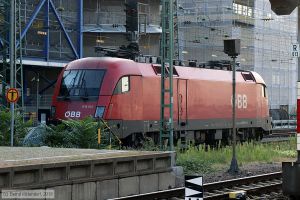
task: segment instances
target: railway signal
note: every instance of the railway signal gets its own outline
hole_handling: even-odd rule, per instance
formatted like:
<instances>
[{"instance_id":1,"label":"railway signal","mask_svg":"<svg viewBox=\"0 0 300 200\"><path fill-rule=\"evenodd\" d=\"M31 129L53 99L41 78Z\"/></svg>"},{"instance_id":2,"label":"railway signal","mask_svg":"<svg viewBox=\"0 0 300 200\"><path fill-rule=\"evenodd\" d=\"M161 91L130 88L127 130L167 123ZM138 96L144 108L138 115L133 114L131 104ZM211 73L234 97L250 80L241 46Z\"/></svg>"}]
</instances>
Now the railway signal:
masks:
<instances>
[{"instance_id":1,"label":"railway signal","mask_svg":"<svg viewBox=\"0 0 300 200\"><path fill-rule=\"evenodd\" d=\"M229 171L231 173L235 173L239 171L236 156L236 59L237 57L240 53L240 40L238 39L232 39L228 40L224 40L224 52L233 59L232 72L232 142L233 152L232 159Z\"/></svg>"},{"instance_id":2,"label":"railway signal","mask_svg":"<svg viewBox=\"0 0 300 200\"><path fill-rule=\"evenodd\" d=\"M204 194L203 185L203 177L201 176L185 176L185 199L190 200L203 200L203 192Z\"/></svg>"},{"instance_id":3,"label":"railway signal","mask_svg":"<svg viewBox=\"0 0 300 200\"><path fill-rule=\"evenodd\" d=\"M293 11L299 4L299 1L297 0L270 0L271 5L271 9L278 15L290 15Z\"/></svg>"},{"instance_id":4,"label":"railway signal","mask_svg":"<svg viewBox=\"0 0 300 200\"><path fill-rule=\"evenodd\" d=\"M125 4L126 10L125 8L126 16L126 23L125 28L126 26L126 32L133 32L138 31L138 4L137 0L127 0Z\"/></svg>"}]
</instances>

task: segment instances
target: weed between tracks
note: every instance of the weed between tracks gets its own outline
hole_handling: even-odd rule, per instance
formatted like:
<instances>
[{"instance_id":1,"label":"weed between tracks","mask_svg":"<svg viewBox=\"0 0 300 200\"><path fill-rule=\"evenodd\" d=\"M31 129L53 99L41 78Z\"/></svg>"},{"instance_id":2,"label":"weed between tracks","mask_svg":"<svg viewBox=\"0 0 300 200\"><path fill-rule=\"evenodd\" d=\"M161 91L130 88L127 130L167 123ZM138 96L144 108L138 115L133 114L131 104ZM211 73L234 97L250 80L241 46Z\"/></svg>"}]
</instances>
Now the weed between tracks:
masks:
<instances>
[{"instance_id":1,"label":"weed between tracks","mask_svg":"<svg viewBox=\"0 0 300 200\"><path fill-rule=\"evenodd\" d=\"M184 170L186 174L201 174L211 172L218 170L222 166L229 166L231 161L232 155L232 147L230 146L219 148L211 148L209 147L205 149L205 145L201 145L196 147L190 146L186 152L177 151L177 165L183 166ZM296 138L291 138L288 142L268 143L264 143L266 144L252 142L248 143L238 144L237 147L237 159L240 167L248 163L268 163L279 162L290 159L293 160L296 156Z\"/></svg>"}]
</instances>

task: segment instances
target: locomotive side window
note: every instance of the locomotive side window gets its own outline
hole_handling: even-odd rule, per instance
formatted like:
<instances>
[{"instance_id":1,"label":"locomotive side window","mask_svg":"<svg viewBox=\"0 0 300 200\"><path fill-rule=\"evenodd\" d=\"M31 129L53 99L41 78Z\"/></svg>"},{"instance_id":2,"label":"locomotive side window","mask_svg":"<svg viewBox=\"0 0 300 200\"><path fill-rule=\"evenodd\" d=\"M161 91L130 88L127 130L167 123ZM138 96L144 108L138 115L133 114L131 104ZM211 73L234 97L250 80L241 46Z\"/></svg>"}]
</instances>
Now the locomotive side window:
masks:
<instances>
[{"instance_id":1,"label":"locomotive side window","mask_svg":"<svg viewBox=\"0 0 300 200\"><path fill-rule=\"evenodd\" d=\"M121 78L118 82L116 87L114 91L114 94L120 94L125 93L130 91L130 78L129 76L125 76Z\"/></svg>"},{"instance_id":2,"label":"locomotive side window","mask_svg":"<svg viewBox=\"0 0 300 200\"><path fill-rule=\"evenodd\" d=\"M129 78L127 75L125 78L124 76L121 80L122 89L122 93L130 91L129 90Z\"/></svg>"}]
</instances>

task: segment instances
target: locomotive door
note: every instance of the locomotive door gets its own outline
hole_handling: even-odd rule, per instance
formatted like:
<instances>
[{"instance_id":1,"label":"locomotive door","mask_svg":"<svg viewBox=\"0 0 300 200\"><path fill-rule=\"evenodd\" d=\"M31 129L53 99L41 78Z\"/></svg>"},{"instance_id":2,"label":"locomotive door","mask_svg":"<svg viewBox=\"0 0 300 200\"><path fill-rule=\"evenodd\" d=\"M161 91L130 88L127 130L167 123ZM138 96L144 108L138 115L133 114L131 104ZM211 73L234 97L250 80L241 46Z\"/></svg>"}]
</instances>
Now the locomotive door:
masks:
<instances>
[{"instance_id":1,"label":"locomotive door","mask_svg":"<svg viewBox=\"0 0 300 200\"><path fill-rule=\"evenodd\" d=\"M181 125L185 125L187 122L187 80L182 79L178 79L177 84L177 98L178 106L177 104L178 112L178 124Z\"/></svg>"}]
</instances>

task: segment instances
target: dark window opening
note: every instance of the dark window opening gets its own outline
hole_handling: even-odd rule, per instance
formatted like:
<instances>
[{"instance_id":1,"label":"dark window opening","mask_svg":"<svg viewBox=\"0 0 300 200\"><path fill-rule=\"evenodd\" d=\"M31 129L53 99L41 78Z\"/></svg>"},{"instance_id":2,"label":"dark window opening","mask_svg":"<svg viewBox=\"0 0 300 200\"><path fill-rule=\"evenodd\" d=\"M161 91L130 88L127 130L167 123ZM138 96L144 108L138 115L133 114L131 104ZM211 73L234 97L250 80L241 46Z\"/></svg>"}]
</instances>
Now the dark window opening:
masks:
<instances>
[{"instance_id":1,"label":"dark window opening","mask_svg":"<svg viewBox=\"0 0 300 200\"><path fill-rule=\"evenodd\" d=\"M243 72L241 73L245 81L255 81L255 79L251 72Z\"/></svg>"},{"instance_id":2,"label":"dark window opening","mask_svg":"<svg viewBox=\"0 0 300 200\"><path fill-rule=\"evenodd\" d=\"M267 98L267 91L266 86L262 85L262 96L266 98Z\"/></svg>"},{"instance_id":3,"label":"dark window opening","mask_svg":"<svg viewBox=\"0 0 300 200\"><path fill-rule=\"evenodd\" d=\"M266 86L263 86L264 90L264 97L267 98L267 91Z\"/></svg>"},{"instance_id":4,"label":"dark window opening","mask_svg":"<svg viewBox=\"0 0 300 200\"><path fill-rule=\"evenodd\" d=\"M60 97L81 97L86 98L94 96L99 96L100 90L104 75L105 71L103 70L84 70L81 69L77 70L67 70L64 72L59 94Z\"/></svg>"},{"instance_id":5,"label":"dark window opening","mask_svg":"<svg viewBox=\"0 0 300 200\"><path fill-rule=\"evenodd\" d=\"M157 75L161 75L161 70L162 72L161 67L160 65L152 65L153 69L156 74ZM173 67L173 75L175 76L179 76L177 71L175 67ZM166 67L166 72L165 70L166 75L169 75L169 67Z\"/></svg>"}]
</instances>

